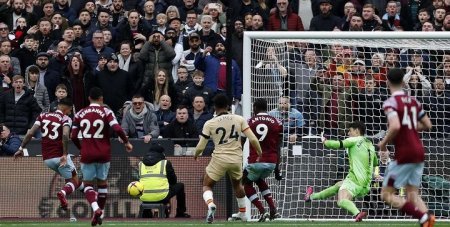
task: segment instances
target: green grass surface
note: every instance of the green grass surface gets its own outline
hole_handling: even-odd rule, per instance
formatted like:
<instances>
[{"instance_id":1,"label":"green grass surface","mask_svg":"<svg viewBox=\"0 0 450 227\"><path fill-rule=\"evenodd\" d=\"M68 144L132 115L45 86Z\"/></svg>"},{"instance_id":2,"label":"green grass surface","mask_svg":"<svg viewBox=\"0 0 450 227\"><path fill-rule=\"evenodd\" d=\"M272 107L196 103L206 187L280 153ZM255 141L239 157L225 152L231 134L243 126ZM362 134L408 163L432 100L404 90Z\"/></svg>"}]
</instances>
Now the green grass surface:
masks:
<instances>
[{"instance_id":1,"label":"green grass surface","mask_svg":"<svg viewBox=\"0 0 450 227\"><path fill-rule=\"evenodd\" d=\"M232 222L218 221L213 224L207 224L203 221L197 220L191 220L187 221L149 221L145 222L137 221L126 222L120 221L106 221L100 226L129 227L139 226L146 227L165 227L174 226L178 227L207 226L231 226L235 227L244 226L265 226L276 227L305 226L337 227L351 226L380 227L384 226L395 227L399 227L420 226L415 222L372 222L368 221L360 223L350 222L345 221L335 222L311 221L277 221L261 223L253 222L249 222L245 223L241 222ZM75 222L53 221L43 222L25 221L21 222L13 221L6 221L0 222L0 226L19 226L23 227L32 226L58 226L63 227L90 226L90 221L84 220L82 221ZM450 227L450 222L435 223L435 227Z\"/></svg>"}]
</instances>

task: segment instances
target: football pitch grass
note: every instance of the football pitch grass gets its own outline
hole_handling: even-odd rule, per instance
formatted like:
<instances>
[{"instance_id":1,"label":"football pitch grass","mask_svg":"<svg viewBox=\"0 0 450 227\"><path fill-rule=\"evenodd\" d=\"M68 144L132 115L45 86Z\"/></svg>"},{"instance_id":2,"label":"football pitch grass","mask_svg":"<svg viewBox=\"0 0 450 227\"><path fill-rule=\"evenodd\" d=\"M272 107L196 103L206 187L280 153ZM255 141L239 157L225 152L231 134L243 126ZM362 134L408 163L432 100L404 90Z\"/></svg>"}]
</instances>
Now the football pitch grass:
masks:
<instances>
[{"instance_id":1,"label":"football pitch grass","mask_svg":"<svg viewBox=\"0 0 450 227\"><path fill-rule=\"evenodd\" d=\"M375 222L371 221L367 221L358 223L347 221L328 221L330 222L322 221L276 221L260 223L256 222L237 222L217 221L212 224L208 224L203 220L195 220L173 221L169 220L167 221L111 221L106 221L100 226L122 227L169 227L173 226L180 227L214 226L228 226L232 227L255 226L280 227L307 226L330 227L346 227L350 226L373 227L380 227L384 226L393 227L400 227L419 226L418 222L401 222L397 221L393 222L386 221L379 221ZM22 227L43 226L73 227L90 226L90 220L83 220L75 222L61 221L53 221L49 220L44 222L34 221L0 221L0 226L18 226ZM450 222L437 222L434 227L450 227Z\"/></svg>"}]
</instances>

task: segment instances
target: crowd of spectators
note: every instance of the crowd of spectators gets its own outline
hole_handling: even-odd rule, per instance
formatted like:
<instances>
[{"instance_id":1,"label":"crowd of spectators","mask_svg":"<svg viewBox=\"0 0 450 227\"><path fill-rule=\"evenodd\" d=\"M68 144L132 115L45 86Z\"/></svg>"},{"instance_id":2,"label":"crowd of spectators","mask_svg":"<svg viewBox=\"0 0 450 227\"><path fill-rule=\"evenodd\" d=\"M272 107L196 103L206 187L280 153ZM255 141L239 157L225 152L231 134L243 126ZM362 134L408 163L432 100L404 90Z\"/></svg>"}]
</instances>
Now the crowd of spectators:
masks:
<instances>
[{"instance_id":1,"label":"crowd of spectators","mask_svg":"<svg viewBox=\"0 0 450 227\"><path fill-rule=\"evenodd\" d=\"M74 112L88 105L87 94L91 87L103 88L105 103L119 116L128 136L143 139L147 142L152 138L161 136L168 137L195 138L201 131L202 125L212 117L212 98L215 94L227 92L226 61L227 51L232 54L232 91L234 103L238 105L242 95L243 39L243 31L450 31L450 2L445 0L410 0L388 1L352 0L311 0L312 18L299 15L299 0L229 0L78 0L0 0L0 122L19 135L24 135L40 111L52 111L62 92L74 100ZM370 48L335 45L313 45L291 42L287 48L280 51L273 47L266 47L264 59L254 64L255 68L276 75L273 80L279 87L276 98L281 106L270 112L283 119L296 130L285 129L291 141L297 140L297 136L305 133L304 127L337 129L337 134L341 134L347 123L357 119L369 123L369 132L375 134L383 129L380 104L387 94L385 81L386 72L393 67L403 67L408 91L424 103L440 133L448 132L448 96L446 92L450 86L450 56L447 52L388 48ZM232 47L228 50L225 46L227 32L231 33ZM288 54L284 60L277 59L277 51ZM226 22L231 22L233 29L228 32ZM309 26L305 26L305 21L310 21ZM295 116L293 123L290 116Z\"/></svg>"}]
</instances>

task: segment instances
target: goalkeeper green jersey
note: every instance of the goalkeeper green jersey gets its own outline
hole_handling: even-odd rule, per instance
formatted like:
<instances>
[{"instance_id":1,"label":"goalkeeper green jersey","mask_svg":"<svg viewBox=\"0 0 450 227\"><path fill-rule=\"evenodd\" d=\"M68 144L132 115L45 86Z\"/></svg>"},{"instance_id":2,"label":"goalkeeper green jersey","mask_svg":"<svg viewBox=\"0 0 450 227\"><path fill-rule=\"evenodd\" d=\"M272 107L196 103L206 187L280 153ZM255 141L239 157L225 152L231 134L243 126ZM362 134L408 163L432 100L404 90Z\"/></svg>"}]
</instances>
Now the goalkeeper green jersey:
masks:
<instances>
[{"instance_id":1,"label":"goalkeeper green jersey","mask_svg":"<svg viewBox=\"0 0 450 227\"><path fill-rule=\"evenodd\" d=\"M348 138L342 141L330 140L326 140L324 144L326 147L334 149L342 148L346 148L347 153L349 158L350 169L346 178L361 186L366 186L371 184L372 176L374 171L374 167L378 165L378 160L372 142L363 136L357 136Z\"/></svg>"}]
</instances>

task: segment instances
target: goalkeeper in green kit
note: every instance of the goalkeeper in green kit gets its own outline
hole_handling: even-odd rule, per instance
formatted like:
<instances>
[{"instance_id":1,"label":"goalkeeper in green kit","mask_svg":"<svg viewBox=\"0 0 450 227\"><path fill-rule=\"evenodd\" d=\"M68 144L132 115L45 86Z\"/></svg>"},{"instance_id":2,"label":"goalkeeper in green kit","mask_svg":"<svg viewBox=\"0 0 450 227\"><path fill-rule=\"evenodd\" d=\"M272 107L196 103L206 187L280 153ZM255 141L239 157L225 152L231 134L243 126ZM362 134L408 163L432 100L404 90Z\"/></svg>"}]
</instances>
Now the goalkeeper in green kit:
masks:
<instances>
[{"instance_id":1,"label":"goalkeeper in green kit","mask_svg":"<svg viewBox=\"0 0 450 227\"><path fill-rule=\"evenodd\" d=\"M365 125L361 122L357 121L350 124L348 133L349 138L342 140L327 140L322 133L321 138L323 144L328 148L337 149L342 148L346 148L349 160L350 169L348 174L345 179L326 189L317 193L313 193L313 188L308 186L304 200L308 202L312 200L322 200L338 194L338 206L347 210L355 216L355 221L359 222L367 216L367 213L359 210L352 201L354 197L362 197L368 194L370 190L370 185L375 166L378 166L378 160L372 142L364 136L365 130Z\"/></svg>"}]
</instances>

